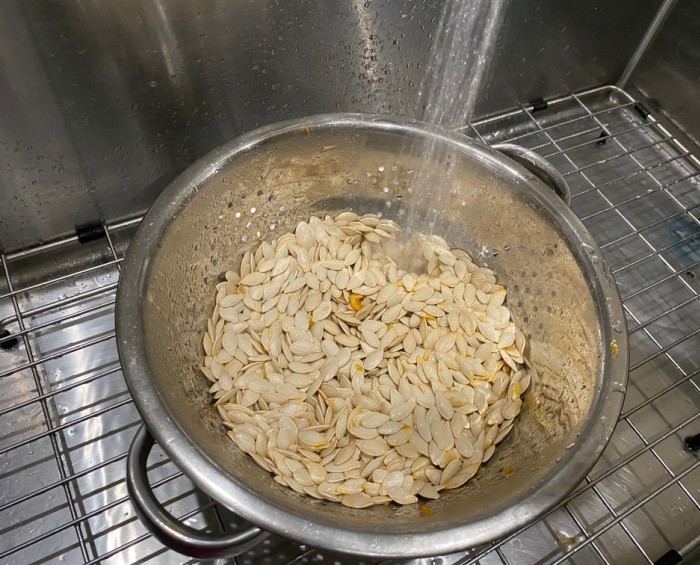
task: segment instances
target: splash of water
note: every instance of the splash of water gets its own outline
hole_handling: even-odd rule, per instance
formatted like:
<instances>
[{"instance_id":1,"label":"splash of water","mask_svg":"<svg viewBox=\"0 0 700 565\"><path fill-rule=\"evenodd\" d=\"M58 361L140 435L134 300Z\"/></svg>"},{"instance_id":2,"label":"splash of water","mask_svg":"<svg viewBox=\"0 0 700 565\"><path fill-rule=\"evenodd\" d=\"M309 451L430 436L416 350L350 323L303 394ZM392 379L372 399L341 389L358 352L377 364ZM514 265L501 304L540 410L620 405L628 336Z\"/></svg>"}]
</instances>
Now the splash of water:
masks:
<instances>
[{"instance_id":1,"label":"splash of water","mask_svg":"<svg viewBox=\"0 0 700 565\"><path fill-rule=\"evenodd\" d=\"M473 114L483 82L488 72L503 14L504 0L447 0L443 8L418 96L419 101L416 115L423 121L448 128L454 128L466 125ZM451 189L454 165L448 152L436 138L426 145L414 146L411 151L419 154L423 164L418 170L413 185L413 194L408 204L406 217L402 220L407 234L417 231L433 233Z\"/></svg>"},{"instance_id":2,"label":"splash of water","mask_svg":"<svg viewBox=\"0 0 700 565\"><path fill-rule=\"evenodd\" d=\"M424 121L450 128L462 126L472 117L481 85L489 65L502 16L504 0L448 0L444 5L437 31L431 48L429 63L419 91L419 113Z\"/></svg>"}]
</instances>

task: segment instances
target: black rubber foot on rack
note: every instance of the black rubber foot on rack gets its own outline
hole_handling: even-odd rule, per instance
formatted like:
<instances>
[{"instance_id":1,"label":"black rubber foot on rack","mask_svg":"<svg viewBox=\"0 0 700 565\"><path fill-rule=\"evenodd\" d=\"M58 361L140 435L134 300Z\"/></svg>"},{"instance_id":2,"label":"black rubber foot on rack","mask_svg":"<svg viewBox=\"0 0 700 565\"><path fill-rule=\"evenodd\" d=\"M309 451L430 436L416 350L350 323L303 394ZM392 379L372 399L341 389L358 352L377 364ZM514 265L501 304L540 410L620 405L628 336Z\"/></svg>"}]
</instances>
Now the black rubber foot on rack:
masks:
<instances>
[{"instance_id":1,"label":"black rubber foot on rack","mask_svg":"<svg viewBox=\"0 0 700 565\"><path fill-rule=\"evenodd\" d=\"M18 338L14 336L10 337L12 333L5 329L0 331L0 349L7 350L12 349L17 346L19 342Z\"/></svg>"},{"instance_id":2,"label":"black rubber foot on rack","mask_svg":"<svg viewBox=\"0 0 700 565\"><path fill-rule=\"evenodd\" d=\"M682 558L680 554L674 550L670 550L665 554L654 562L655 565L675 565L681 562Z\"/></svg>"},{"instance_id":3,"label":"black rubber foot on rack","mask_svg":"<svg viewBox=\"0 0 700 565\"><path fill-rule=\"evenodd\" d=\"M548 109L548 104L542 97L538 97L531 102L531 113L540 111Z\"/></svg>"},{"instance_id":4,"label":"black rubber foot on rack","mask_svg":"<svg viewBox=\"0 0 700 565\"><path fill-rule=\"evenodd\" d=\"M697 452L700 448L700 434L694 434L696 435L686 437L683 442L685 450L693 452Z\"/></svg>"},{"instance_id":5,"label":"black rubber foot on rack","mask_svg":"<svg viewBox=\"0 0 700 565\"><path fill-rule=\"evenodd\" d=\"M95 223L87 224L80 226L76 226L76 234L80 243L82 244L99 239L105 236L106 233L104 228L101 224Z\"/></svg>"},{"instance_id":6,"label":"black rubber foot on rack","mask_svg":"<svg viewBox=\"0 0 700 565\"><path fill-rule=\"evenodd\" d=\"M641 117L645 119L650 115L650 111L641 103L638 102L633 105L633 107L635 110Z\"/></svg>"}]
</instances>

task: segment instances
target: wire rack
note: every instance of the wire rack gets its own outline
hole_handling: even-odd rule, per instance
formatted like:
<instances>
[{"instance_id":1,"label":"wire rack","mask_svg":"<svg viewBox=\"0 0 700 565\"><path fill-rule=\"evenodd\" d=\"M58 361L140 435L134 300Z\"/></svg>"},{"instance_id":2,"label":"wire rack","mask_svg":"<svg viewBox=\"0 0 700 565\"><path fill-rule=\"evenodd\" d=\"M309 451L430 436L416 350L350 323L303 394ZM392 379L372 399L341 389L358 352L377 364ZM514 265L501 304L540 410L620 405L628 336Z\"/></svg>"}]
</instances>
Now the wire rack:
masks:
<instances>
[{"instance_id":1,"label":"wire rack","mask_svg":"<svg viewBox=\"0 0 700 565\"><path fill-rule=\"evenodd\" d=\"M561 170L573 190L573 208L600 245L620 287L630 333L630 378L624 407L611 442L591 472L558 507L532 525L493 544L461 553L412 562L439 564L544 563L651 563L672 549L684 554L697 544L700 527L700 461L687 445L700 429L700 160L637 100L616 87L603 87L539 103L466 125L462 131L487 143L510 141L534 149ZM163 547L148 534L132 510L123 479L127 449L140 421L120 371L114 332L114 299L123 254L141 218L96 228L89 233L0 256L0 478L0 563L36 563L40 562L95 563L187 562L186 558ZM243 523L195 488L161 451L151 455L149 476L156 494L170 512L192 527L229 532ZM234 563L359 563L363 560L316 549L273 535Z\"/></svg>"}]
</instances>

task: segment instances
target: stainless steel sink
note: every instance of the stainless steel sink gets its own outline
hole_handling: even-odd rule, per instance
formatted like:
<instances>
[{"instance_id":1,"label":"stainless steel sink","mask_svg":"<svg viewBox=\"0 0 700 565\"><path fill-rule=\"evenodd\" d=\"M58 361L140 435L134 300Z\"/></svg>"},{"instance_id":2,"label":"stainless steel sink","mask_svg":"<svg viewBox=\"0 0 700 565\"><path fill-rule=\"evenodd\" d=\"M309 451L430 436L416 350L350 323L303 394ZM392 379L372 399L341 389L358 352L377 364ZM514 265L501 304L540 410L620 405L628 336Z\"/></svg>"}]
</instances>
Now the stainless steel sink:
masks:
<instances>
[{"instance_id":1,"label":"stainless steel sink","mask_svg":"<svg viewBox=\"0 0 700 565\"><path fill-rule=\"evenodd\" d=\"M683 448L684 439L700 432L700 299L700 197L698 160L652 115L641 117L634 98L614 87L603 87L551 100L546 109L535 111L527 107L465 125L464 132L490 143L513 141L534 149L554 163L572 186L573 208L597 240L613 270L624 301L631 342L631 374L625 405L613 439L594 469L561 506L530 527L492 545L463 554L437 557L432 563L645 562L690 543L700 528L700 464L696 455ZM2 439L0 445L0 472L5 486L0 497L3 532L0 541L0 562L30 562L62 558L70 562L182 561L149 536L131 509L123 479L126 451L140 421L124 383L117 358L113 324L113 303L122 255L138 222L138 218L104 225L106 237L82 244L75 237L3 255L0 300L3 325L19 343L14 348L0 351ZM170 511L192 526L231 530L240 521L197 491L160 452L152 458L151 480ZM236 558L237 563L357 562L353 558L317 551L274 535L248 554Z\"/></svg>"},{"instance_id":2,"label":"stainless steel sink","mask_svg":"<svg viewBox=\"0 0 700 565\"><path fill-rule=\"evenodd\" d=\"M369 111L412 115L427 50L443 1L279 2L150 0L82 1L9 0L0 9L0 563L172 563L189 561L151 538L132 510L124 480L127 449L141 421L121 376L114 334L114 298L123 254L145 210L171 178L212 147L258 125L322 111ZM700 432L700 131L698 122L700 6L697 2L572 0L568 3L506 0L490 78L484 81L475 119L458 129L487 143L513 142L536 150L559 169L573 190L573 208L600 245L620 287L630 334L631 369L625 404L612 441L593 470L561 506L527 528L489 546L464 553L414 561L416 565L520 563L653 563L664 555L700 559L700 459L689 447ZM157 448L151 456L150 481L170 512L192 527L231 532L241 521L199 492ZM272 537L232 562L247 564L358 563L357 559ZM240 199L254 198L254 187L243 187Z\"/></svg>"}]
</instances>

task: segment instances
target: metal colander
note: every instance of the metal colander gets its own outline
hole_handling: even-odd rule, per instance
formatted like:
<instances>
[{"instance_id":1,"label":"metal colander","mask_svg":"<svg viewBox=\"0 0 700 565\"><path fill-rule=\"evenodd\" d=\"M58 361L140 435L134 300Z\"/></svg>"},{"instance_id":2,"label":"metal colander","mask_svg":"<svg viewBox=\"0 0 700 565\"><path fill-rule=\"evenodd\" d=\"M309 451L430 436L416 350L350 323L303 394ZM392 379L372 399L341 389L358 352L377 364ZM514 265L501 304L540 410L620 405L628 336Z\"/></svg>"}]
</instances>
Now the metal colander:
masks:
<instances>
[{"instance_id":1,"label":"metal colander","mask_svg":"<svg viewBox=\"0 0 700 565\"><path fill-rule=\"evenodd\" d=\"M565 187L537 156L509 147L502 148L518 161L458 135L413 122L359 115L329 115L269 126L235 139L195 164L166 189L143 221L124 263L117 304L118 344L127 382L149 430L183 471L213 498L261 528L335 550L379 556L412 556L448 553L499 538L554 506L591 468L609 438L621 406L627 374L627 338L618 291L592 238L548 184ZM469 483L430 503L431 516L423 516L418 505L402 507L390 505L357 510L303 496L281 486L228 439L208 391L209 384L198 370L202 360L201 339L213 307L214 287L224 270L237 268L244 252L293 228L298 221L346 210L377 213L403 224L408 202L416 198L419 206L437 207L435 232L455 247L466 249L479 264L490 267L508 290L508 305L517 324L529 338L529 359L534 369L532 383L513 431ZM177 524L156 503L145 479L145 461L152 440L144 430L136 437L128 468L130 491L144 521L164 543L199 557L230 554L261 535L257 528L219 540ZM450 190L440 199L413 191L416 172L421 169L421 147L437 143L451 163Z\"/></svg>"}]
</instances>

